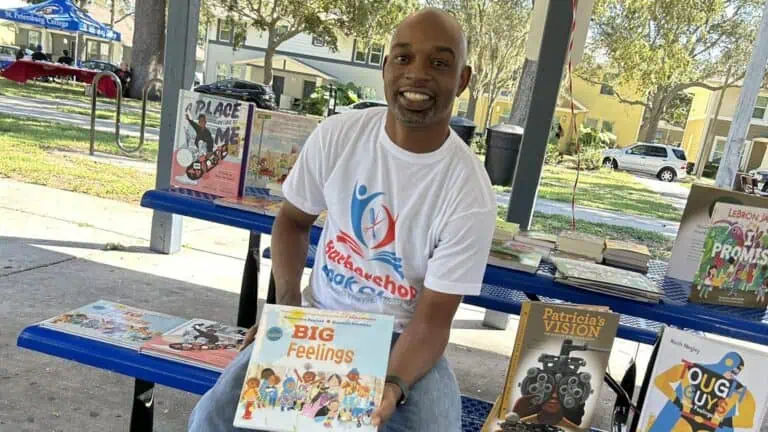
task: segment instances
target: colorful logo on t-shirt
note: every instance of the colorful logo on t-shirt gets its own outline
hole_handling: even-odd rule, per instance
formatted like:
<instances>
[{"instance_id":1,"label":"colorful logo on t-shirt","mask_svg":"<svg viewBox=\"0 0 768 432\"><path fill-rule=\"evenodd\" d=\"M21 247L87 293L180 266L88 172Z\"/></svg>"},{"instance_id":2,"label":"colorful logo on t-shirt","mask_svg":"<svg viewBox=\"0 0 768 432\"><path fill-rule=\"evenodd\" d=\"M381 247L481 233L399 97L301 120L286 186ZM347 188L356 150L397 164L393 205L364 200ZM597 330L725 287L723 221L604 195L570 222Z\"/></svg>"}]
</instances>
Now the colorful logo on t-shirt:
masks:
<instances>
[{"instance_id":1,"label":"colorful logo on t-shirt","mask_svg":"<svg viewBox=\"0 0 768 432\"><path fill-rule=\"evenodd\" d=\"M369 260L381 262L390 266L400 278L404 278L402 267L402 259L393 252L381 249L386 248L394 242L396 230L396 219L389 207L377 200L385 194L381 192L369 193L365 184L355 185L350 207L350 218L354 237L343 231L337 237L338 241L349 246L350 250L359 256Z\"/></svg>"},{"instance_id":2,"label":"colorful logo on t-shirt","mask_svg":"<svg viewBox=\"0 0 768 432\"><path fill-rule=\"evenodd\" d=\"M331 235L324 245L327 263L320 268L333 288L345 290L353 294L378 297L385 296L400 300L410 301L415 299L418 290L407 282L404 273L402 259L392 250L396 238L397 224L397 217L385 201L383 192L371 192L366 185L356 183L353 189L349 209L351 233L340 230L336 236ZM384 263L388 269L380 272L366 264L372 262Z\"/></svg>"}]
</instances>

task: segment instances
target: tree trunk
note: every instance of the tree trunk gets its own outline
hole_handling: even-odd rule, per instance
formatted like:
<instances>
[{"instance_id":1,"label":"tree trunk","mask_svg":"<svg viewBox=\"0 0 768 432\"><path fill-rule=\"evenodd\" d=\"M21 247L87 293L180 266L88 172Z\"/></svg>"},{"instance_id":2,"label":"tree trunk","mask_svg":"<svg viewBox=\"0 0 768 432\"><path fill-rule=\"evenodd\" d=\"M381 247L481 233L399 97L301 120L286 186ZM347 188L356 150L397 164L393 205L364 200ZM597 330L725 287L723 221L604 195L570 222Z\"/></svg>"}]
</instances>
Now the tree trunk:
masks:
<instances>
[{"instance_id":1,"label":"tree trunk","mask_svg":"<svg viewBox=\"0 0 768 432\"><path fill-rule=\"evenodd\" d=\"M469 96L466 113L464 117L474 122L475 121L475 117L477 105L478 100L480 95L479 92L470 91Z\"/></svg>"},{"instance_id":2,"label":"tree trunk","mask_svg":"<svg viewBox=\"0 0 768 432\"><path fill-rule=\"evenodd\" d=\"M640 141L651 143L655 141L659 123L664 113L665 103L663 103L664 95L662 90L657 90L654 95L650 111L647 116L641 135Z\"/></svg>"},{"instance_id":3,"label":"tree trunk","mask_svg":"<svg viewBox=\"0 0 768 432\"><path fill-rule=\"evenodd\" d=\"M273 60L277 47L277 45L274 40L275 38L272 33L277 29L270 29L269 31L267 48L265 53L264 62L264 74L262 82L266 85L272 85L273 77Z\"/></svg>"},{"instance_id":4,"label":"tree trunk","mask_svg":"<svg viewBox=\"0 0 768 432\"><path fill-rule=\"evenodd\" d=\"M129 93L132 98L141 99L144 85L151 79L163 77L166 14L166 0L136 0L135 17L135 29L133 37L133 44L131 61L132 73L132 80Z\"/></svg>"},{"instance_id":5,"label":"tree trunk","mask_svg":"<svg viewBox=\"0 0 768 432\"><path fill-rule=\"evenodd\" d=\"M513 102L509 119L509 124L517 125L524 128L527 121L537 68L538 62L526 58L523 65L519 81Z\"/></svg>"}]
</instances>

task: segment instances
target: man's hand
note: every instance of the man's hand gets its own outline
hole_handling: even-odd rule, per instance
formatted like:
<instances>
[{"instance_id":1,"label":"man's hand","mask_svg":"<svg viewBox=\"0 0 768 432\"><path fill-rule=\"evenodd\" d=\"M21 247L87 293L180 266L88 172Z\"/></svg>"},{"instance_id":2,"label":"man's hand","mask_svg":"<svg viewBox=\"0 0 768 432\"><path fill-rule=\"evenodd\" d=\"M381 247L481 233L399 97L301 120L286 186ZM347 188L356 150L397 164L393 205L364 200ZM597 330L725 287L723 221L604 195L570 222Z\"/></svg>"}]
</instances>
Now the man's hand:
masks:
<instances>
[{"instance_id":1,"label":"man's hand","mask_svg":"<svg viewBox=\"0 0 768 432\"><path fill-rule=\"evenodd\" d=\"M372 414L372 424L379 428L387 422L394 413L397 407L397 404L400 399L401 393L400 388L396 385L388 383L385 386L381 403L378 409Z\"/></svg>"},{"instance_id":2,"label":"man's hand","mask_svg":"<svg viewBox=\"0 0 768 432\"><path fill-rule=\"evenodd\" d=\"M257 325L253 325L247 332L244 339L243 344L241 347L240 351L242 351L246 348L254 341L257 331L258 326Z\"/></svg>"}]
</instances>

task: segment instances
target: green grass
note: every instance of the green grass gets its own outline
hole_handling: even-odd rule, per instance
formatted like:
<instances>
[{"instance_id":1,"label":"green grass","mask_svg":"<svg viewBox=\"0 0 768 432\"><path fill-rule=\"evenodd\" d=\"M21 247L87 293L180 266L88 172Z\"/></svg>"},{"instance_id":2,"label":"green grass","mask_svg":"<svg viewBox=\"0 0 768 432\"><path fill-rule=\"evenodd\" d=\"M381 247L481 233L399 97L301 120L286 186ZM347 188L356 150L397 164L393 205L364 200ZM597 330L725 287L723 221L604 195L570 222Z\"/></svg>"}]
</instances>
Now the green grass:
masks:
<instances>
[{"instance_id":1,"label":"green grass","mask_svg":"<svg viewBox=\"0 0 768 432\"><path fill-rule=\"evenodd\" d=\"M140 126L141 122L141 118L139 114L129 111L121 111L121 125L129 125ZM56 110L63 113L67 113L87 116L90 117L91 113L91 109L71 106L57 106ZM160 126L160 115L149 111L146 115L146 127L159 128ZM96 119L114 120L115 116L115 111L97 110L96 113Z\"/></svg>"},{"instance_id":2,"label":"green grass","mask_svg":"<svg viewBox=\"0 0 768 432\"><path fill-rule=\"evenodd\" d=\"M600 237L634 242L646 245L650 251L654 259L666 260L670 258L674 240L656 232L606 224L581 221L576 220L576 231L596 235ZM557 235L562 231L571 229L571 218L566 216L545 214L539 212L535 212L530 230L543 232ZM506 214L506 209L502 208L500 213L503 218Z\"/></svg>"},{"instance_id":3,"label":"green grass","mask_svg":"<svg viewBox=\"0 0 768 432\"><path fill-rule=\"evenodd\" d=\"M0 150L3 160L0 164L0 175L26 182L79 192L105 198L131 202L138 202L145 191L154 187L154 175L143 171L96 162L84 157L89 147L89 134L87 130L46 121L0 115ZM96 151L111 154L120 154L114 143L112 134L96 132ZM149 141L139 156L146 160L155 160L157 153L157 142ZM127 145L136 146L136 139L126 137Z\"/></svg>"},{"instance_id":4,"label":"green grass","mask_svg":"<svg viewBox=\"0 0 768 432\"><path fill-rule=\"evenodd\" d=\"M681 217L681 211L674 206L664 201L662 196L638 183L632 175L622 171L604 170L582 171L579 176L579 182L576 192L576 204L580 206L613 211L627 214L661 218L666 220L679 221ZM576 178L576 171L568 168L546 165L543 172L537 197L564 202L570 202L574 183Z\"/></svg>"},{"instance_id":5,"label":"green grass","mask_svg":"<svg viewBox=\"0 0 768 432\"><path fill-rule=\"evenodd\" d=\"M46 99L54 101L63 99L76 102L90 104L91 98L85 95L85 84L81 83L47 83L36 81L28 81L22 84L6 79L0 77L0 95L12 96L14 97L34 99ZM121 100L123 108L128 107L140 110L142 104L140 100L126 99ZM100 103L115 105L116 100L102 97L98 97ZM160 104L156 102L148 102L148 108L156 111L160 109Z\"/></svg>"},{"instance_id":6,"label":"green grass","mask_svg":"<svg viewBox=\"0 0 768 432\"><path fill-rule=\"evenodd\" d=\"M715 185L715 180L713 179L703 177L699 179L696 179L695 176L687 176L684 180L680 181L680 185L689 189L691 188L694 183L696 183L711 186Z\"/></svg>"}]
</instances>

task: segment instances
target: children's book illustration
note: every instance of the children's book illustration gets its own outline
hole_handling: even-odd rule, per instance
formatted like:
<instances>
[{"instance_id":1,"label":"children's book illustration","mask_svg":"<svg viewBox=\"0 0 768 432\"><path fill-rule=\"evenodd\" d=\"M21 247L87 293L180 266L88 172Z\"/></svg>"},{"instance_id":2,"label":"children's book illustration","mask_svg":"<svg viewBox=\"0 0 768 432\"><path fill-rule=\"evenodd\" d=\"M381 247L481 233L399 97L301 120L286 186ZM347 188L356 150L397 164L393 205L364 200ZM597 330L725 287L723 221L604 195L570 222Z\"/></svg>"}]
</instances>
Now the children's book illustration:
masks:
<instances>
[{"instance_id":1,"label":"children's book illustration","mask_svg":"<svg viewBox=\"0 0 768 432\"><path fill-rule=\"evenodd\" d=\"M52 318L41 323L41 326L52 328L68 333L99 340L131 348L138 349L140 345L155 336L160 335L178 326L187 320L181 318L135 308L104 300L100 300L96 302Z\"/></svg>"},{"instance_id":2,"label":"children's book illustration","mask_svg":"<svg viewBox=\"0 0 768 432\"><path fill-rule=\"evenodd\" d=\"M718 432L745 432L759 429L764 415L768 388L768 375L764 373L765 355L719 341L712 340L672 328L665 328L651 377L650 386L642 408L638 431L645 432L682 432L695 431Z\"/></svg>"},{"instance_id":3,"label":"children's book illustration","mask_svg":"<svg viewBox=\"0 0 768 432\"><path fill-rule=\"evenodd\" d=\"M713 213L710 226L705 238L703 254L698 270L694 278L690 298L692 302L764 309L768 303L765 298L768 288L768 210L759 208L725 203L716 203Z\"/></svg>"},{"instance_id":4,"label":"children's book illustration","mask_svg":"<svg viewBox=\"0 0 768 432\"><path fill-rule=\"evenodd\" d=\"M216 97L182 89L179 99L171 183L176 186L195 190L225 197L234 197L240 194L242 161L246 151L246 141L248 122L251 105L241 101Z\"/></svg>"},{"instance_id":5,"label":"children's book illustration","mask_svg":"<svg viewBox=\"0 0 768 432\"><path fill-rule=\"evenodd\" d=\"M242 345L247 329L230 326L218 322L199 319L193 319L161 335L154 337L141 347L141 352L150 355L186 362L215 370L222 370L235 358Z\"/></svg>"},{"instance_id":6,"label":"children's book illustration","mask_svg":"<svg viewBox=\"0 0 768 432\"><path fill-rule=\"evenodd\" d=\"M236 427L273 431L306 431L349 430L375 432L376 428L371 423L371 416L381 400L387 367L393 324L393 317L367 314L334 312L303 308L265 305L234 421Z\"/></svg>"}]
</instances>

